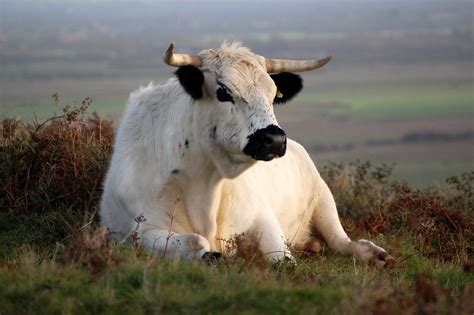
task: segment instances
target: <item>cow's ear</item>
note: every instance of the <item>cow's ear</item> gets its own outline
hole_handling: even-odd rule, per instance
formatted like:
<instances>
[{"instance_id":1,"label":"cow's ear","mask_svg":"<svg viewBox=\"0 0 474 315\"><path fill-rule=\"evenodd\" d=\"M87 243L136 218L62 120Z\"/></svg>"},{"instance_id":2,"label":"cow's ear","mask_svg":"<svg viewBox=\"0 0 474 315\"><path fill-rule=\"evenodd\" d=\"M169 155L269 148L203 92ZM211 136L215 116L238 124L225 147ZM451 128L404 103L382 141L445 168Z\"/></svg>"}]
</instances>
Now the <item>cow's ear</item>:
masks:
<instances>
[{"instance_id":1,"label":"cow's ear","mask_svg":"<svg viewBox=\"0 0 474 315\"><path fill-rule=\"evenodd\" d=\"M274 100L274 104L284 103L288 101L298 94L302 90L303 86L303 82L302 78L298 75L292 73L286 72L276 74L272 74L271 77L275 83L277 87L277 93Z\"/></svg>"},{"instance_id":2,"label":"cow's ear","mask_svg":"<svg viewBox=\"0 0 474 315\"><path fill-rule=\"evenodd\" d=\"M192 98L196 100L200 99L203 95L203 91L202 86L204 82L204 76L202 72L196 67L192 65L187 65L178 68L178 69L175 73L178 78L181 85L184 89Z\"/></svg>"}]
</instances>

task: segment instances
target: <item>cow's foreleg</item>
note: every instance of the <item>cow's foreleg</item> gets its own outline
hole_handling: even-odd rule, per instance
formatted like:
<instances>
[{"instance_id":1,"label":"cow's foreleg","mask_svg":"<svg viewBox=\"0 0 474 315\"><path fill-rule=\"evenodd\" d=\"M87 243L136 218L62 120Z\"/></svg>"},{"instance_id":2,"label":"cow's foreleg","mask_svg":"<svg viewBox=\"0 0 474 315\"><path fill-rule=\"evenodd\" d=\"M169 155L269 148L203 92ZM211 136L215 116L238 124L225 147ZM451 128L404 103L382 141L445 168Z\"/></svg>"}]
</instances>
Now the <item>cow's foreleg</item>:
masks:
<instances>
[{"instance_id":1,"label":"cow's foreleg","mask_svg":"<svg viewBox=\"0 0 474 315\"><path fill-rule=\"evenodd\" d=\"M256 241L258 244L260 250L263 254L270 262L275 263L287 261L294 262L294 258L291 254L286 240L282 230L277 220L271 212L262 211L260 218L256 220L254 230L252 234L256 235Z\"/></svg>"},{"instance_id":2,"label":"cow's foreleg","mask_svg":"<svg viewBox=\"0 0 474 315\"><path fill-rule=\"evenodd\" d=\"M210 250L210 245L208 240L202 236L194 233L184 234L180 234L167 230L162 230L152 227L145 227L141 231L139 242L139 244L148 250L162 255L166 257L175 258L179 258L183 260L202 260L207 261L217 259L220 257L220 253L212 252Z\"/></svg>"},{"instance_id":3,"label":"cow's foreleg","mask_svg":"<svg viewBox=\"0 0 474 315\"><path fill-rule=\"evenodd\" d=\"M334 199L327 184L321 179L318 184L318 188L319 196L313 211L312 222L317 231L322 235L330 248L337 251L352 255L362 261L382 266L386 263L388 258L392 259L384 249L367 240L351 241L344 230L340 222Z\"/></svg>"}]
</instances>

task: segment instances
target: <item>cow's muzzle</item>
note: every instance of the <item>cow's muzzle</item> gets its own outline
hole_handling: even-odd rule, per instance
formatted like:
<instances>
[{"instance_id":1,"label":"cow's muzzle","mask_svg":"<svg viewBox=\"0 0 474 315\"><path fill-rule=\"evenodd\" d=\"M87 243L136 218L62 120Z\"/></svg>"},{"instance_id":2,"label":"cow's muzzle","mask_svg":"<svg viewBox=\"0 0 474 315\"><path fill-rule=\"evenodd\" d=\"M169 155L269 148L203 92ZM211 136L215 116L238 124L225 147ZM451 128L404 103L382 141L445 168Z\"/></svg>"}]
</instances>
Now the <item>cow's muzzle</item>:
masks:
<instances>
[{"instance_id":1,"label":"cow's muzzle","mask_svg":"<svg viewBox=\"0 0 474 315\"><path fill-rule=\"evenodd\" d=\"M286 151L287 142L287 138L285 133L282 129L275 125L270 125L265 128L258 130L249 136L248 137L248 144L244 147L243 152L248 155L257 160L269 161L276 157L280 157L284 155Z\"/></svg>"}]
</instances>

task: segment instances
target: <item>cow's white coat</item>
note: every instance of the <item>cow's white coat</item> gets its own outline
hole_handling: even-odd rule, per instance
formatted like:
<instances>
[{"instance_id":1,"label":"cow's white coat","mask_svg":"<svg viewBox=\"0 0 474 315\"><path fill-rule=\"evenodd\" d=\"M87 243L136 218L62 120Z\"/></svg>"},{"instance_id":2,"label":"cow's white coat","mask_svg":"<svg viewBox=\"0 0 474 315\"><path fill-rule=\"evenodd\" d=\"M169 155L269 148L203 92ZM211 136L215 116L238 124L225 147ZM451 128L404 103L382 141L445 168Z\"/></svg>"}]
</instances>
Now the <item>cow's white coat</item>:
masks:
<instances>
[{"instance_id":1,"label":"cow's white coat","mask_svg":"<svg viewBox=\"0 0 474 315\"><path fill-rule=\"evenodd\" d=\"M136 218L143 215L146 220L137 226L140 244L151 251L179 256L183 259L200 259L206 252L223 251L224 241L243 233L254 240L271 262L286 258L292 259L290 248L302 248L310 238L310 228L315 227L332 249L351 254L365 261L385 260L386 252L369 241L351 242L341 226L333 197L304 148L295 141L289 140L286 155L268 162L256 161L242 153L248 136L256 130L277 122L273 112L272 101L276 92L276 86L266 72L264 60L243 47L224 44L221 49L201 51L205 79L203 99L195 101L185 92L175 77L160 85L151 84L132 93L117 133L113 156L104 186L100 210L101 221L117 240L127 239L137 227ZM217 81L224 83L233 91L235 104L218 102L215 97Z\"/></svg>"}]
</instances>

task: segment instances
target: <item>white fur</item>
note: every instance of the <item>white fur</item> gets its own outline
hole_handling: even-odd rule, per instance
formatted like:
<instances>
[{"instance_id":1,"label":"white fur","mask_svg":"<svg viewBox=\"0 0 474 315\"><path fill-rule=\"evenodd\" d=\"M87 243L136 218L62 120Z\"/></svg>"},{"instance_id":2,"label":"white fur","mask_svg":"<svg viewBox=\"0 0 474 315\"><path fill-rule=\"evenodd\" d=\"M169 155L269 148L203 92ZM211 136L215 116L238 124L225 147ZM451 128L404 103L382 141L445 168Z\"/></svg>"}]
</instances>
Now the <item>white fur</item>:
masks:
<instances>
[{"instance_id":1,"label":"white fur","mask_svg":"<svg viewBox=\"0 0 474 315\"><path fill-rule=\"evenodd\" d=\"M102 224L110 229L116 239L128 239L132 231L137 230L140 244L151 251L187 259L199 259L208 251L223 251L223 240L244 233L258 242L260 250L273 262L286 257L292 259L290 248L303 246L310 238L310 230L313 225L333 249L354 255L365 261L373 260L383 250L369 242L351 242L341 226L332 194L303 147L289 139L286 155L268 162L256 161L241 152L250 134L271 124L278 125L271 104L277 88L266 72L262 58L237 44L225 45L221 49L204 51L200 54L204 64L202 68L205 78L203 99L195 101L186 94L175 77L162 85L151 84L131 94L123 119L117 131L115 148L105 183L100 212ZM235 104L218 102L215 97L216 81L225 83L233 92ZM142 214L147 221L137 224L134 220Z\"/></svg>"}]
</instances>

